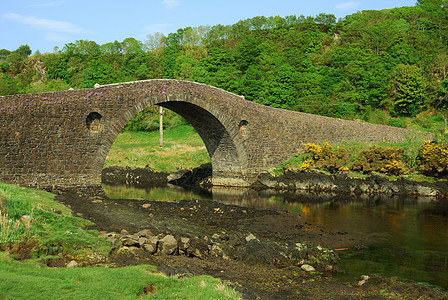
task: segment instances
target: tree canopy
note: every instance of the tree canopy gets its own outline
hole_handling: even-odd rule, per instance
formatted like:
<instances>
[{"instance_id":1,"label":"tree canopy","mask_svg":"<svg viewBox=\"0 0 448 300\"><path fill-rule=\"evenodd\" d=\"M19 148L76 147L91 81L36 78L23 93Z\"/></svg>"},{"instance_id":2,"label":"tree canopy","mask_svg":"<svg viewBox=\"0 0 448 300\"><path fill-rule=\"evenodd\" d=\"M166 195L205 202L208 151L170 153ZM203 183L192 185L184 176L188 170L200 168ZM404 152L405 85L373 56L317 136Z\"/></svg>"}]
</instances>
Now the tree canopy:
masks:
<instances>
[{"instance_id":1,"label":"tree canopy","mask_svg":"<svg viewBox=\"0 0 448 300\"><path fill-rule=\"evenodd\" d=\"M410 116L430 107L448 109L448 0L418 0L416 6L381 10L362 11L337 20L334 15L322 13L314 17L296 16L260 16L240 21L232 25L219 25L182 28L166 36L161 33L150 34L145 42L129 38L100 45L93 41L79 40L65 45L59 52L30 55L30 49L26 44L13 51L0 49L0 94L28 93L50 90L91 87L96 83L103 84L155 78L183 79L212 85L243 96L248 100L276 107L345 118L366 118L374 109L381 109L395 116Z\"/></svg>"}]
</instances>

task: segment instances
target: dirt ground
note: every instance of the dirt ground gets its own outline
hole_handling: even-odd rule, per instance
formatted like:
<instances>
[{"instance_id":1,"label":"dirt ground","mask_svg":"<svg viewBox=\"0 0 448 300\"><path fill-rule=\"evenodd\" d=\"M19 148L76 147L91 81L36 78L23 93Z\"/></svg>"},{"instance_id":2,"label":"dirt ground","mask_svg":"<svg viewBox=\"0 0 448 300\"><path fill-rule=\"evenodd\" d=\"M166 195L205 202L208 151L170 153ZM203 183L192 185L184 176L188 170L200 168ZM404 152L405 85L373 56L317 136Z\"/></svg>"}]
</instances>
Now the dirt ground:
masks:
<instances>
[{"instance_id":1,"label":"dirt ground","mask_svg":"<svg viewBox=\"0 0 448 300\"><path fill-rule=\"evenodd\" d=\"M338 252L347 249L358 249L363 247L363 239L344 232L328 231L303 221L301 217L290 213L228 205L211 201L192 200L175 202L159 202L143 200L110 200L97 190L79 191L65 191L57 196L57 200L71 208L75 215L92 221L96 224L95 229L106 232L121 232L125 230L131 234L143 230L148 230L156 235L173 235L177 240L188 238L196 252L173 255L152 255L138 249L131 251L117 251L108 258L107 264L119 267L128 265L143 264L157 265L160 272L179 277L206 274L219 278L239 292L244 299L442 299L448 299L448 294L437 289L411 282L404 282L396 278L385 278L370 274L368 279L363 282L359 280L348 283L339 283L334 277L338 270ZM316 272L308 272L301 269L304 264L309 264L316 268Z\"/></svg>"}]
</instances>

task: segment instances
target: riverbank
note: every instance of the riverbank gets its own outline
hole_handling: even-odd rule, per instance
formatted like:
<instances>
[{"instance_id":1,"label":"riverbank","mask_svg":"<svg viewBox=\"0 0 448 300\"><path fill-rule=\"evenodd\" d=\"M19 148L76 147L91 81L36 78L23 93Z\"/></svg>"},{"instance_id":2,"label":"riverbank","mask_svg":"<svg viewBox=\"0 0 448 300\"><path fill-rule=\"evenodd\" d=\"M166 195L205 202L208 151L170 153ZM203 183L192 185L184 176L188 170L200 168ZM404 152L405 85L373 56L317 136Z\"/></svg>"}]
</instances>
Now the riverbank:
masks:
<instances>
[{"instance_id":1,"label":"riverbank","mask_svg":"<svg viewBox=\"0 0 448 300\"><path fill-rule=\"evenodd\" d=\"M280 175L273 175L267 172L261 173L255 186L259 188L264 188L287 191L297 191L318 192L363 196L381 195L392 196L427 197L442 199L448 198L448 181L426 182L420 182L403 179L392 180L376 175L372 175L365 178L352 178L345 174L335 174L331 175L316 171L293 170L289 170Z\"/></svg>"},{"instance_id":2,"label":"riverbank","mask_svg":"<svg viewBox=\"0 0 448 300\"><path fill-rule=\"evenodd\" d=\"M427 298L448 299L447 293L424 284L369 274L348 283L341 283L333 277L341 271L338 266L340 252L363 248L368 236L358 236L335 229L328 230L305 221L301 216L283 211L236 206L205 200L190 200L170 202L161 202L146 200L112 199L105 197L101 190L93 189L64 191L55 197L58 202L71 209L71 220L87 220L80 224L90 224L87 231L90 236L96 232L98 241L109 244L110 254L94 252L96 243L77 248L76 253L85 249L89 255L80 255L63 249L65 243L58 244L59 238L53 240L52 256L35 260L30 274L37 272L36 263L65 269L64 274L70 279L68 266L78 265L77 274L94 266L112 268L136 265L157 265L157 271L183 280L202 275L209 275L221 279L224 284L233 288L245 299L328 299L370 297ZM22 244L28 247L9 248L9 258L20 257L26 261L36 253L37 244ZM70 212L55 202L49 209L49 214L54 217ZM151 286L151 279L146 279L135 292L141 295L145 287ZM17 262L9 261L7 278L14 278L14 266ZM127 274L145 269L133 270L123 269ZM171 295L165 290L168 300ZM59 244L62 248L54 247Z\"/></svg>"},{"instance_id":3,"label":"riverbank","mask_svg":"<svg viewBox=\"0 0 448 300\"><path fill-rule=\"evenodd\" d=\"M419 181L412 181L405 179L399 179L392 181L385 177L374 175L363 178L352 178L345 174L327 174L318 171L288 170L277 176L267 172L260 173L257 182L250 188L261 189L271 189L287 193L306 192L350 195L357 196L370 196L374 195L393 196L426 197L437 199L446 199L448 195L448 181L427 182ZM209 179L211 175L211 165L204 165L191 171L185 170L170 174L162 172L156 172L149 168L139 168L135 169L114 167L104 168L102 175L102 181L106 184L124 184L134 186L165 185L169 182L186 187L197 187L210 190L211 183Z\"/></svg>"},{"instance_id":4,"label":"riverbank","mask_svg":"<svg viewBox=\"0 0 448 300\"><path fill-rule=\"evenodd\" d=\"M386 278L373 274L348 283L340 283L333 276L339 272L338 264L339 253L353 249L361 249L370 236L357 236L350 233L327 229L305 222L300 216L285 212L228 205L217 202L194 200L171 202L161 202L145 200L116 199L112 200L92 192L78 190L65 193L57 196L57 200L70 207L75 214L96 223L94 228L101 231L102 236L121 246L106 260L109 265L121 266L137 264L150 264L158 266L158 270L179 277L206 274L219 278L237 290L246 299L330 299L367 297L424 298L448 299L448 295L444 292L426 285L394 278ZM308 269L308 265L315 269Z\"/></svg>"}]
</instances>

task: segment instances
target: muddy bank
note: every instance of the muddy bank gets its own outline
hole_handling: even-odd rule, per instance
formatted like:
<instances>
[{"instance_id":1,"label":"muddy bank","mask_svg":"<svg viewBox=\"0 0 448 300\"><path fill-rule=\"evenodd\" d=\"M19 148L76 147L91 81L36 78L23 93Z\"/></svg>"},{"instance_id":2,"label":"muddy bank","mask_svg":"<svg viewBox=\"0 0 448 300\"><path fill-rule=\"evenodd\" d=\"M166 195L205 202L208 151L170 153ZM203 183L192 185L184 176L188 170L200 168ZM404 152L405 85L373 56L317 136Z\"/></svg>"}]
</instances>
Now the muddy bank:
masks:
<instances>
[{"instance_id":1,"label":"muddy bank","mask_svg":"<svg viewBox=\"0 0 448 300\"><path fill-rule=\"evenodd\" d=\"M278 176L274 176L266 172L259 175L258 182L254 185L260 188L267 188L279 190L299 191L320 192L338 194L342 193L356 196L365 195L405 196L418 196L440 198L444 198L448 197L448 182L444 181L432 183L426 182L417 182L401 179L394 181L390 181L385 178L373 175L365 179L357 179L351 178L344 174L338 175L330 175L314 172L302 171L287 171L282 175Z\"/></svg>"},{"instance_id":2,"label":"muddy bank","mask_svg":"<svg viewBox=\"0 0 448 300\"><path fill-rule=\"evenodd\" d=\"M301 217L293 214L265 209L249 208L209 201L192 200L175 202L159 202L144 200L110 200L96 190L69 191L57 196L57 200L70 207L75 215L91 220L105 238L109 238L118 248L109 256L98 261L78 262L82 265L105 265L109 267L130 265L143 263L157 265L162 272L179 277L206 274L218 277L241 293L245 299L358 299L360 295L364 298L383 299L385 295L401 298L429 298L448 299L447 295L443 292L410 282L403 282L397 279L384 278L371 274L363 283L361 278L348 284L338 283L333 276L339 272L337 264L339 251L362 248L369 236L355 236L350 233L329 230L304 222ZM314 271L307 271L303 265L313 266ZM169 239L173 248L166 249ZM152 243L152 248L144 245Z\"/></svg>"}]
</instances>

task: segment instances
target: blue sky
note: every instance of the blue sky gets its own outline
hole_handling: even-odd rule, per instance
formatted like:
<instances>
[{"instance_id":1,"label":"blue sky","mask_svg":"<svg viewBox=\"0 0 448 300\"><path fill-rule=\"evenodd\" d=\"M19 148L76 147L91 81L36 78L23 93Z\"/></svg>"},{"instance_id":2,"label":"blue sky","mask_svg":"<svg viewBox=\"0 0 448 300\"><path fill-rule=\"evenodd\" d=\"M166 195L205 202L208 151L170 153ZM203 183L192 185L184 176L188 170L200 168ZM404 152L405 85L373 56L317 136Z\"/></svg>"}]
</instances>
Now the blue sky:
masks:
<instances>
[{"instance_id":1,"label":"blue sky","mask_svg":"<svg viewBox=\"0 0 448 300\"><path fill-rule=\"evenodd\" d=\"M147 41L145 35L160 32L167 34L188 26L213 25L219 24L226 25L233 24L241 20L258 16L283 16L294 15L315 16L321 13L333 14L338 18L363 10L377 10L396 7L415 5L416 0L277 0L216 0L132 0L122 1L110 0L106 1L100 0L0 0L0 49L16 50L20 45L28 44L34 53L38 49L41 53L52 52L55 46L62 48L65 44L79 40L92 40L100 44L117 40L121 42L126 38L133 37L143 42Z\"/></svg>"}]
</instances>

